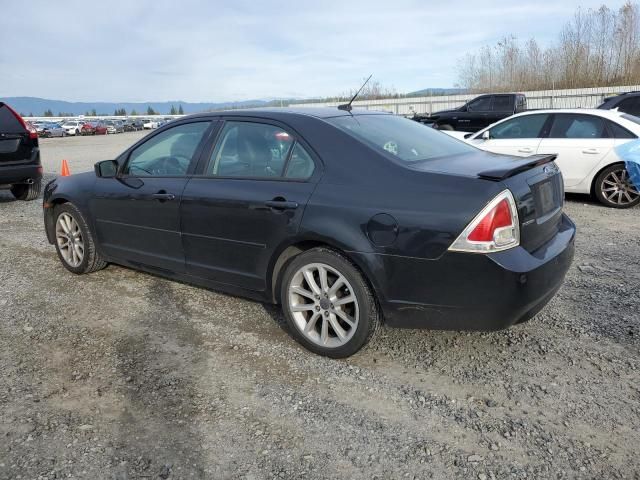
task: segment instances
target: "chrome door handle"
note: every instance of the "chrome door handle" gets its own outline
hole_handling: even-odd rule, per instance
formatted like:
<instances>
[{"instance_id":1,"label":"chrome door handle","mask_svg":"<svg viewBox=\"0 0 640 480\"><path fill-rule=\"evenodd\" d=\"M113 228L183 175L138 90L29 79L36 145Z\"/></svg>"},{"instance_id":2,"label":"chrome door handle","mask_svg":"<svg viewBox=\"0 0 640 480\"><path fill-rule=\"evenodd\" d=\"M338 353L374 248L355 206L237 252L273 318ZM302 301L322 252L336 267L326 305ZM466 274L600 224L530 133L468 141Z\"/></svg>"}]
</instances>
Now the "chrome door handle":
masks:
<instances>
[{"instance_id":1,"label":"chrome door handle","mask_svg":"<svg viewBox=\"0 0 640 480\"><path fill-rule=\"evenodd\" d=\"M162 202L165 201L171 201L175 199L175 195L168 193L160 192L158 193L152 194L151 196L154 200L158 200Z\"/></svg>"},{"instance_id":2,"label":"chrome door handle","mask_svg":"<svg viewBox=\"0 0 640 480\"><path fill-rule=\"evenodd\" d=\"M588 149L582 150L582 153L587 154L596 154L600 153L598 149L592 148L593 149Z\"/></svg>"}]
</instances>

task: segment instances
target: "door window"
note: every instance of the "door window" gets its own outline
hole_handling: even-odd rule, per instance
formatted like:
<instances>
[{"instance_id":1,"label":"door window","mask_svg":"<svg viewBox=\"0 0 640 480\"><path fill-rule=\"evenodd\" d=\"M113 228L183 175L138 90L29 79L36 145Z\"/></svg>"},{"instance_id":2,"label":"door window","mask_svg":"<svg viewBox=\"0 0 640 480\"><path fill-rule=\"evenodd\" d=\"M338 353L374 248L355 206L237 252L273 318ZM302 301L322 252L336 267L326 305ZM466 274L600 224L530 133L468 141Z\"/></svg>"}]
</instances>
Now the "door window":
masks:
<instances>
[{"instance_id":1,"label":"door window","mask_svg":"<svg viewBox=\"0 0 640 480\"><path fill-rule=\"evenodd\" d=\"M490 130L490 138L495 139L515 139L536 138L540 137L543 128L548 118L548 114L537 114L535 115L525 115L508 120L497 125Z\"/></svg>"},{"instance_id":2,"label":"door window","mask_svg":"<svg viewBox=\"0 0 640 480\"><path fill-rule=\"evenodd\" d=\"M513 111L512 96L504 95L499 95L494 97L493 104L493 111L498 112L506 112Z\"/></svg>"},{"instance_id":3,"label":"door window","mask_svg":"<svg viewBox=\"0 0 640 480\"><path fill-rule=\"evenodd\" d=\"M262 178L281 177L290 151L295 139L287 132L281 128L273 125L253 122L227 121L219 137L207 169L207 174L216 176Z\"/></svg>"},{"instance_id":4,"label":"door window","mask_svg":"<svg viewBox=\"0 0 640 480\"><path fill-rule=\"evenodd\" d=\"M182 176L186 175L193 156L206 131L210 125L209 121L184 124L176 126L154 136L131 152L124 173L135 176Z\"/></svg>"},{"instance_id":5,"label":"door window","mask_svg":"<svg viewBox=\"0 0 640 480\"><path fill-rule=\"evenodd\" d=\"M592 115L574 114L555 114L553 125L550 131L549 138L584 139L607 138L608 136L603 119Z\"/></svg>"},{"instance_id":6,"label":"door window","mask_svg":"<svg viewBox=\"0 0 640 480\"><path fill-rule=\"evenodd\" d=\"M617 104L614 108L616 108L620 111L636 116L640 116L640 97L632 97L623 100Z\"/></svg>"},{"instance_id":7,"label":"door window","mask_svg":"<svg viewBox=\"0 0 640 480\"><path fill-rule=\"evenodd\" d=\"M468 111L482 112L486 112L491 110L491 96L482 97L475 100L471 102L468 106Z\"/></svg>"}]
</instances>

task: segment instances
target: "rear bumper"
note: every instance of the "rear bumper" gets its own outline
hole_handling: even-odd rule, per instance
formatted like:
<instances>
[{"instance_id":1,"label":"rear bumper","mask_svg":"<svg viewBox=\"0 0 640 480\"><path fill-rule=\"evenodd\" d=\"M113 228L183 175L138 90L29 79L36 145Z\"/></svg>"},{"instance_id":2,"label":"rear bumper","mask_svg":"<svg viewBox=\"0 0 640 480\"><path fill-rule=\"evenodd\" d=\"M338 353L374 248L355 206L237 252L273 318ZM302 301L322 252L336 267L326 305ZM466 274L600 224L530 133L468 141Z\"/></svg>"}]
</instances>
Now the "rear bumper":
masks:
<instances>
[{"instance_id":1,"label":"rear bumper","mask_svg":"<svg viewBox=\"0 0 640 480\"><path fill-rule=\"evenodd\" d=\"M422 328L452 330L499 330L530 319L544 307L559 289L570 266L574 253L575 226L567 216L563 214L560 231L553 239L531 254L521 247L489 255L448 252L437 260L423 260L412 258L385 256L373 260L384 266L385 278L378 278L379 297L386 323L390 326L409 328Z\"/></svg>"},{"instance_id":2,"label":"rear bumper","mask_svg":"<svg viewBox=\"0 0 640 480\"><path fill-rule=\"evenodd\" d=\"M31 180L36 181L40 180L42 177L42 168L40 160L39 149L34 149L31 159L26 163L21 163L10 165L4 165L0 162L0 186L27 182Z\"/></svg>"}]
</instances>

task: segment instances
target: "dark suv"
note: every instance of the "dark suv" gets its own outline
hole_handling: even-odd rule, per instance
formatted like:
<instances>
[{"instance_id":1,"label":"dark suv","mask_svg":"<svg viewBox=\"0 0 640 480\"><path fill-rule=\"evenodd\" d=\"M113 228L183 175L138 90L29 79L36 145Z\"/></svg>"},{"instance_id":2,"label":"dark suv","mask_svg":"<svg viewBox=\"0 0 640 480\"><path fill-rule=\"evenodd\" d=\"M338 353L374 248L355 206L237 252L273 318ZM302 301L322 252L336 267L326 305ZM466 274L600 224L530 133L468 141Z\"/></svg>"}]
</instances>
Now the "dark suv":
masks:
<instances>
[{"instance_id":1,"label":"dark suv","mask_svg":"<svg viewBox=\"0 0 640 480\"><path fill-rule=\"evenodd\" d=\"M0 188L9 188L14 196L20 200L32 200L38 197L41 189L42 167L41 165L37 131L34 126L26 122L7 104L0 102Z\"/></svg>"},{"instance_id":2,"label":"dark suv","mask_svg":"<svg viewBox=\"0 0 640 480\"><path fill-rule=\"evenodd\" d=\"M622 112L638 117L640 117L640 91L634 91L625 93L612 97L605 98L604 102L597 108L609 110L616 109Z\"/></svg>"}]
</instances>

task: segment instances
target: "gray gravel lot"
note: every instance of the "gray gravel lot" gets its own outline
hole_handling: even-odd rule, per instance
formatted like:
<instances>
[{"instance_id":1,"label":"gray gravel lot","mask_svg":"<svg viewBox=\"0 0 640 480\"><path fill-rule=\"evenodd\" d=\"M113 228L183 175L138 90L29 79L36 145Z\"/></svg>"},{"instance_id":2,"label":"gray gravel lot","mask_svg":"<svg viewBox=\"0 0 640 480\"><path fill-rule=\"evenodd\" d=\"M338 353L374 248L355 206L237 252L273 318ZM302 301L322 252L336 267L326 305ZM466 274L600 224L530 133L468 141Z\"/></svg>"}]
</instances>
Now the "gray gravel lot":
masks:
<instances>
[{"instance_id":1,"label":"gray gravel lot","mask_svg":"<svg viewBox=\"0 0 640 480\"><path fill-rule=\"evenodd\" d=\"M278 309L112 265L92 275L75 276L64 270L43 232L40 202L14 202L7 191L0 194L0 479L52 479L325 478L458 478L462 479L543 478L640 478L640 325L640 208L621 211L606 209L581 196L568 199L566 210L579 227L576 258L563 287L544 311L528 323L495 333L463 333L381 329L373 344L344 362L317 357L298 346L287 334ZM61 158L69 159L72 173L90 169L96 160L111 158L142 135L133 133L101 137L42 140L45 172L58 172Z\"/></svg>"}]
</instances>

